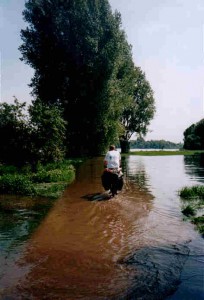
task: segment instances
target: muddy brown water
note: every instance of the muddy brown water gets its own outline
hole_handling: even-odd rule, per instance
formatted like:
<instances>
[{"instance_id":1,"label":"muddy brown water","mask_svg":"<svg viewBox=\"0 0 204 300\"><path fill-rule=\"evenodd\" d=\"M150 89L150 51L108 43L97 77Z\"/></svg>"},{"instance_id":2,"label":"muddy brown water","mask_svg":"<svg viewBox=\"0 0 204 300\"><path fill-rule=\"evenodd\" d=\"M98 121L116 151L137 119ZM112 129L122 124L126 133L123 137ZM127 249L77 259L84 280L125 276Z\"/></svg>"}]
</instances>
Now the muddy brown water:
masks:
<instances>
[{"instance_id":1,"label":"muddy brown water","mask_svg":"<svg viewBox=\"0 0 204 300\"><path fill-rule=\"evenodd\" d=\"M9 244L12 238L29 227L29 221L13 228L9 235L1 230L0 241L7 251L1 252L0 289L0 299L91 299L103 300L110 299L204 299L204 240L191 223L183 220L181 212L181 202L178 196L178 190L185 185L204 184L204 168L199 158L189 158L181 156L157 157L144 157L130 156L123 159L123 167L125 183L122 192L112 199L99 201L93 200L94 195L104 191L101 185L102 157L91 159L87 161L79 168L75 182L67 188L62 197L57 201L33 230L31 236L18 239L6 248L5 239ZM9 215L3 216L8 218L9 223Z\"/></svg>"}]
</instances>

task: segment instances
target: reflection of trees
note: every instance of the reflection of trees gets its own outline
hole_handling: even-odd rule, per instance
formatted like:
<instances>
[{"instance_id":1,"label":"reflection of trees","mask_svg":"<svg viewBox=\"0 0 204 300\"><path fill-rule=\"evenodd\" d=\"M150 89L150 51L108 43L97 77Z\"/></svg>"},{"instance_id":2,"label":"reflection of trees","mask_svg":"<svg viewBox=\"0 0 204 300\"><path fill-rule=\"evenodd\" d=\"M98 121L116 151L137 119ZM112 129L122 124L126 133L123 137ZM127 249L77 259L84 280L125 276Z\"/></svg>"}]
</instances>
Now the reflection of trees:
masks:
<instances>
[{"instance_id":1,"label":"reflection of trees","mask_svg":"<svg viewBox=\"0 0 204 300\"><path fill-rule=\"evenodd\" d=\"M126 177L128 180L129 181L137 185L141 189L147 191L148 191L148 177L145 171L145 167L142 161L137 162L137 164L131 164L128 157L123 157L122 160L122 166L123 172Z\"/></svg>"},{"instance_id":2,"label":"reflection of trees","mask_svg":"<svg viewBox=\"0 0 204 300\"><path fill-rule=\"evenodd\" d=\"M187 174L191 176L197 177L198 181L203 182L204 180L204 154L197 154L199 155L185 156L184 157L184 163L186 175Z\"/></svg>"},{"instance_id":3,"label":"reflection of trees","mask_svg":"<svg viewBox=\"0 0 204 300\"><path fill-rule=\"evenodd\" d=\"M19 246L30 237L30 236L38 226L51 207L47 205L42 208L42 206L37 207L33 207L33 210L27 209L21 209L4 211L0 212L0 233L1 251L9 252L13 249Z\"/></svg>"}]
</instances>

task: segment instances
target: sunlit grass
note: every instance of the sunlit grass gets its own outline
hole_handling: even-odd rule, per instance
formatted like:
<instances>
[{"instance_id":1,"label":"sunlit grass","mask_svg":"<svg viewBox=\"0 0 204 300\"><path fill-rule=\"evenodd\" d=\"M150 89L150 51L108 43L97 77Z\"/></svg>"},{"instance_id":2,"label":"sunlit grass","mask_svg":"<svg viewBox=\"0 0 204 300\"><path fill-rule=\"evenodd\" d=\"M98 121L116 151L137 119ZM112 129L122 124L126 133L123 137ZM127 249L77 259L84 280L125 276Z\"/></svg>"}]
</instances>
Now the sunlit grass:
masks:
<instances>
[{"instance_id":1,"label":"sunlit grass","mask_svg":"<svg viewBox=\"0 0 204 300\"><path fill-rule=\"evenodd\" d=\"M36 196L38 196L50 198L56 199L60 197L67 186L68 184L68 182L57 183L53 182L54 183L43 183L35 185L35 192Z\"/></svg>"},{"instance_id":2,"label":"sunlit grass","mask_svg":"<svg viewBox=\"0 0 204 300\"><path fill-rule=\"evenodd\" d=\"M199 150L187 150L169 151L162 150L156 151L147 151L143 150L145 151L136 151L132 152L132 151L124 155L131 155L148 156L161 156L178 155L192 155L197 154L204 153L204 149L203 151Z\"/></svg>"},{"instance_id":3,"label":"sunlit grass","mask_svg":"<svg viewBox=\"0 0 204 300\"><path fill-rule=\"evenodd\" d=\"M196 227L201 234L204 235L204 215L200 215L203 214L204 206L204 186L202 185L194 185L196 186L188 187L183 187L178 193L181 198L183 201L183 207L182 212Z\"/></svg>"},{"instance_id":4,"label":"sunlit grass","mask_svg":"<svg viewBox=\"0 0 204 300\"><path fill-rule=\"evenodd\" d=\"M185 187L180 190L179 193L180 197L187 199L194 198L200 198L204 199L204 186L202 185L198 185L190 187Z\"/></svg>"},{"instance_id":5,"label":"sunlit grass","mask_svg":"<svg viewBox=\"0 0 204 300\"><path fill-rule=\"evenodd\" d=\"M68 184L69 185L75 178L75 167L72 165L77 165L83 161L66 160L59 163L54 163L45 165L38 165L36 172L32 172L29 166L25 168L19 169L12 166L1 166L0 171L0 193L3 194L21 195L26 196L39 197L58 198L62 194Z\"/></svg>"}]
</instances>

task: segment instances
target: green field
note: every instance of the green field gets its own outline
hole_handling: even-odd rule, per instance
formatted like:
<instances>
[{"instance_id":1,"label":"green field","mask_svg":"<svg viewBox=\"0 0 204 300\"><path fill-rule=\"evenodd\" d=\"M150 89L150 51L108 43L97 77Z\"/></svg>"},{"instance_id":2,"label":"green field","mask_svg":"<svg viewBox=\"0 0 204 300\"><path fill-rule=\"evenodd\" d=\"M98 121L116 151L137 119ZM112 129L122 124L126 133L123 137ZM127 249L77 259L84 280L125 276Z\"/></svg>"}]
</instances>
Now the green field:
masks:
<instances>
[{"instance_id":1,"label":"green field","mask_svg":"<svg viewBox=\"0 0 204 300\"><path fill-rule=\"evenodd\" d=\"M138 151L130 152L127 154L124 155L132 155L149 156L156 156L173 155L193 155L197 154L204 153L204 150L187 150L169 151L162 150L156 151L147 151L143 150L145 151Z\"/></svg>"}]
</instances>

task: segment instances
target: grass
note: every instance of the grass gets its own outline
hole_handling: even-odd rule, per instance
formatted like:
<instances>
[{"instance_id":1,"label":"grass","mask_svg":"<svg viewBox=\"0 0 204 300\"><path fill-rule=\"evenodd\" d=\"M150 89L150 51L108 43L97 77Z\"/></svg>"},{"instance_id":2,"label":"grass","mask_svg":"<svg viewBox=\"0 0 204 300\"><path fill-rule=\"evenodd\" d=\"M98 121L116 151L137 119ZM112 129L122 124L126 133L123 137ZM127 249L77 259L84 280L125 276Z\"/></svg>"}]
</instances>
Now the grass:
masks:
<instances>
[{"instance_id":1,"label":"grass","mask_svg":"<svg viewBox=\"0 0 204 300\"><path fill-rule=\"evenodd\" d=\"M197 227L197 228L202 235L204 235L204 215L202 216L196 217L192 219L192 221Z\"/></svg>"},{"instance_id":2,"label":"grass","mask_svg":"<svg viewBox=\"0 0 204 300\"><path fill-rule=\"evenodd\" d=\"M130 152L127 154L124 155L130 155L147 156L161 156L178 155L193 155L197 154L204 153L204 150L187 150L169 151L162 150L156 151L147 151L143 150L145 151L138 151Z\"/></svg>"},{"instance_id":3,"label":"grass","mask_svg":"<svg viewBox=\"0 0 204 300\"><path fill-rule=\"evenodd\" d=\"M184 187L178 192L183 201L183 207L182 212L196 227L201 234L204 235L204 215L200 216L200 215L203 211L204 207L204 186L202 185L194 185L196 186L188 187Z\"/></svg>"},{"instance_id":4,"label":"grass","mask_svg":"<svg viewBox=\"0 0 204 300\"><path fill-rule=\"evenodd\" d=\"M69 183L67 182L55 183L55 182L53 183L43 183L35 185L35 195L37 196L49 198L56 199L60 197L67 186L70 182Z\"/></svg>"},{"instance_id":5,"label":"grass","mask_svg":"<svg viewBox=\"0 0 204 300\"><path fill-rule=\"evenodd\" d=\"M190 187L185 187L180 190L179 193L180 197L184 198L185 199L200 198L204 200L204 186L202 185L198 185Z\"/></svg>"},{"instance_id":6,"label":"grass","mask_svg":"<svg viewBox=\"0 0 204 300\"><path fill-rule=\"evenodd\" d=\"M31 168L28 166L21 169L18 169L12 166L0 166L0 193L3 194L18 195L36 197L58 198L62 194L65 189L67 185L74 181L75 177L75 169L74 165L78 165L83 161L75 160L64 160L63 162L53 163L48 164L43 166L43 165L38 164L36 172L31 172Z\"/></svg>"}]
</instances>

